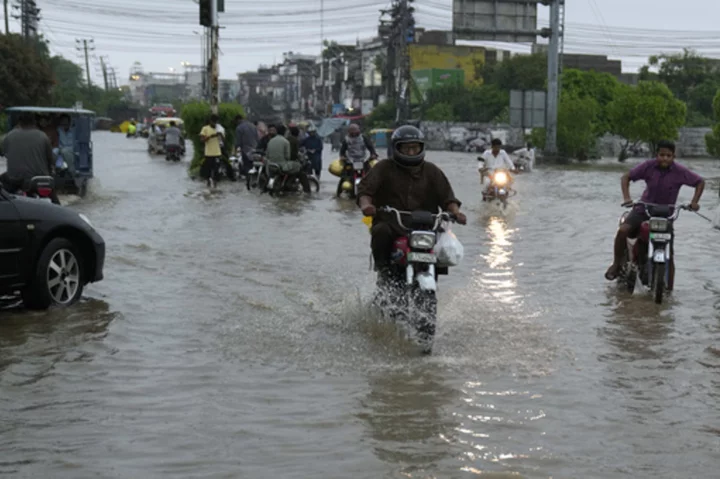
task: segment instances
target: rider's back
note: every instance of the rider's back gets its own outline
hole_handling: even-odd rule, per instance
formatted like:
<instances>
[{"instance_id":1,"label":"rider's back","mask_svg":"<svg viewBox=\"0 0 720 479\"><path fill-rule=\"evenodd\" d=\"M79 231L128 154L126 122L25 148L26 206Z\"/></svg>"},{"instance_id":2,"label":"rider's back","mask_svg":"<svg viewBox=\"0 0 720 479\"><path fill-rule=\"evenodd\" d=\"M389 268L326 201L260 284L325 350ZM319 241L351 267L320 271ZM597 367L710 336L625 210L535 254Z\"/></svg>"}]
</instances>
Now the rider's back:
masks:
<instances>
[{"instance_id":1,"label":"rider's back","mask_svg":"<svg viewBox=\"0 0 720 479\"><path fill-rule=\"evenodd\" d=\"M7 159L7 175L12 178L19 179L28 179L34 176L44 176L50 174L50 167L48 161L52 156L52 147L48 136L43 132L37 129L16 128L8 133L3 140L2 147L3 154Z\"/></svg>"}]
</instances>

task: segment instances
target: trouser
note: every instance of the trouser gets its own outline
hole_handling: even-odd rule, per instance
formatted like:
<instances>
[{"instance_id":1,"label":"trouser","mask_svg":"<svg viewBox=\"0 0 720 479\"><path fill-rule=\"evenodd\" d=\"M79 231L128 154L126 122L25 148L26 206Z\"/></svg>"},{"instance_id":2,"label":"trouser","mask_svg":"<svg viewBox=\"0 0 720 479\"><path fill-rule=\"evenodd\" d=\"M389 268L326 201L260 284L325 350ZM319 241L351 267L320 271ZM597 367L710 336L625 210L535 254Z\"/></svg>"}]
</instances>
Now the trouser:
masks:
<instances>
[{"instance_id":1,"label":"trouser","mask_svg":"<svg viewBox=\"0 0 720 479\"><path fill-rule=\"evenodd\" d=\"M221 157L206 157L202 165L201 164L200 174L203 179L207 179L217 176L218 168L221 161L225 164L227 175L230 180L234 179L234 172L232 166L227 158Z\"/></svg>"},{"instance_id":2,"label":"trouser","mask_svg":"<svg viewBox=\"0 0 720 479\"><path fill-rule=\"evenodd\" d=\"M249 172L253 165L253 161L249 154L246 153L241 151L242 168L242 172L245 176Z\"/></svg>"},{"instance_id":3,"label":"trouser","mask_svg":"<svg viewBox=\"0 0 720 479\"><path fill-rule=\"evenodd\" d=\"M395 223L387 222L376 222L371 229L371 246L373 258L377 269L382 269L386 267L390 264L390 258L393 251L394 243L397 238L406 234L405 230Z\"/></svg>"},{"instance_id":4,"label":"trouser","mask_svg":"<svg viewBox=\"0 0 720 479\"><path fill-rule=\"evenodd\" d=\"M320 178L322 167L322 159L320 155L316 155L311 158L311 163L312 169L314 172L317 178Z\"/></svg>"}]
</instances>

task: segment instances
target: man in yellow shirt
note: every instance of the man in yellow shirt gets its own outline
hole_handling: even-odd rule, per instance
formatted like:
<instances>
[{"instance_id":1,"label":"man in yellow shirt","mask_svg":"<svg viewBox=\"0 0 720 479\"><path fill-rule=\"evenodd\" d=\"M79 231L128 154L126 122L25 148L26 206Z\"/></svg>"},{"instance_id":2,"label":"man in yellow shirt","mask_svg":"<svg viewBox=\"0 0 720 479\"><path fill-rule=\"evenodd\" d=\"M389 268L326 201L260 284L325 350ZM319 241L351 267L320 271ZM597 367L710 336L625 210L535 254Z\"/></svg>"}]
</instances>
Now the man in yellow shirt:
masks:
<instances>
[{"instance_id":1,"label":"man in yellow shirt","mask_svg":"<svg viewBox=\"0 0 720 479\"><path fill-rule=\"evenodd\" d=\"M200 140L204 143L205 147L204 155L205 159L201 167L201 175L208 183L212 187L211 179L215 182L217 179L217 171L221 161L223 161L222 152L220 141L223 135L218 129L219 116L213 114L210 118L209 123L203 127L200 133ZM229 178L234 181L234 173L232 167L227 160L225 161L226 171Z\"/></svg>"}]
</instances>

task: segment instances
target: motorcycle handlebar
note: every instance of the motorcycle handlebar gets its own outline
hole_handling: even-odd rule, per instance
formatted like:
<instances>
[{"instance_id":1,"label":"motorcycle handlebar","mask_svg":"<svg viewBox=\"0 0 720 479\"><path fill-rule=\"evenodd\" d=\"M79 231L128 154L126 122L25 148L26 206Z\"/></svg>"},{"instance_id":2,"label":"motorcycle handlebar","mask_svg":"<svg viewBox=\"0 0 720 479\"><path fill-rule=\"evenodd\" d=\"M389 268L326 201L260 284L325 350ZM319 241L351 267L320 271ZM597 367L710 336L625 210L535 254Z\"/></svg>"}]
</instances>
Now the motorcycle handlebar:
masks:
<instances>
[{"instance_id":1,"label":"motorcycle handlebar","mask_svg":"<svg viewBox=\"0 0 720 479\"><path fill-rule=\"evenodd\" d=\"M631 208L637 206L643 206L645 209L647 215L650 216L647 210L649 206L650 207L671 207L675 209L674 213L670 218L674 220L679 216L681 210L691 210L690 205L688 204L678 204L672 205L651 203L647 202L639 201L632 201L630 202L624 203L620 206L627 208Z\"/></svg>"},{"instance_id":2,"label":"motorcycle handlebar","mask_svg":"<svg viewBox=\"0 0 720 479\"><path fill-rule=\"evenodd\" d=\"M441 221L456 222L458 218L453 214L448 212L442 211L439 207L439 213L431 215L435 218L435 224L433 229L437 230ZM398 210L394 208L388 206L384 206L377 209L379 210L377 211L394 214L396 217L397 224L404 227L401 218L402 215L412 215L412 212Z\"/></svg>"}]
</instances>

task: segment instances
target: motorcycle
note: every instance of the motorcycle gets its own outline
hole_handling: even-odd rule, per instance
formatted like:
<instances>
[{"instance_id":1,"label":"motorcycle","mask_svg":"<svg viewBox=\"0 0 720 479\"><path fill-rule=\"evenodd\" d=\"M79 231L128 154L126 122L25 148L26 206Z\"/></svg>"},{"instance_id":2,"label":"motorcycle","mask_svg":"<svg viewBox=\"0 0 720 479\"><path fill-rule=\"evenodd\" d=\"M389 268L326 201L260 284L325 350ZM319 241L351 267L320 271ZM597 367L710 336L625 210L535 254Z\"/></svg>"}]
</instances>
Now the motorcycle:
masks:
<instances>
[{"instance_id":1,"label":"motorcycle","mask_svg":"<svg viewBox=\"0 0 720 479\"><path fill-rule=\"evenodd\" d=\"M351 161L345 158L343 171L339 179L336 191L336 197L341 197L343 193L346 193L350 199L356 198L359 184L366 175L365 161ZM371 159L367 161L372 161L372 157Z\"/></svg>"},{"instance_id":2,"label":"motorcycle","mask_svg":"<svg viewBox=\"0 0 720 479\"><path fill-rule=\"evenodd\" d=\"M393 319L414 329L417 341L425 354L431 354L436 328L437 304L437 275L448 275L448 266L438 264L438 257L434 248L437 244L438 234L444 232L443 222L456 222L455 216L449 213L440 211L436 214L425 211L405 212L386 206L379 208L380 212L394 214L397 223L407 231L406 235L395 240L389 271L378 273L378 285L384 286L378 292L376 303L384 313L389 314ZM401 216L408 216L410 227L405 227Z\"/></svg>"},{"instance_id":3,"label":"motorcycle","mask_svg":"<svg viewBox=\"0 0 720 479\"><path fill-rule=\"evenodd\" d=\"M625 257L618 275L618 283L623 284L629 293L633 293L639 276L643 285L648 286L653 294L655 303L661 304L669 279L669 266L673 255L674 222L679 216L681 210L690 208L686 205L663 205L641 202L634 202L623 206L630 208L637 206L643 206L649 219L642 224L637 238L628 238ZM626 211L619 220L620 227L624 223L630 212Z\"/></svg>"},{"instance_id":4,"label":"motorcycle","mask_svg":"<svg viewBox=\"0 0 720 479\"><path fill-rule=\"evenodd\" d=\"M292 174L284 173L278 164L266 161L263 168L267 181L263 190L273 196L283 193L297 193L302 191L302 187L299 179L300 175L305 175L310 185L311 191L319 192L320 186L319 182L315 176L307 173L308 161L307 157L301 153L299 157L301 166L300 171L296 174Z\"/></svg>"},{"instance_id":5,"label":"motorcycle","mask_svg":"<svg viewBox=\"0 0 720 479\"><path fill-rule=\"evenodd\" d=\"M11 182L6 178L0 178L3 180L2 184L9 193L21 196L38 199L49 202L52 202L52 198L55 187L55 182L53 176L36 176L31 179L27 185L27 188L23 188L18 182Z\"/></svg>"},{"instance_id":6,"label":"motorcycle","mask_svg":"<svg viewBox=\"0 0 720 479\"><path fill-rule=\"evenodd\" d=\"M179 146L169 145L165 147L166 153L166 161L170 161L179 162L181 159L182 148Z\"/></svg>"},{"instance_id":7,"label":"motorcycle","mask_svg":"<svg viewBox=\"0 0 720 479\"><path fill-rule=\"evenodd\" d=\"M483 193L483 202L491 202L497 200L502 204L503 208L507 208L507 199L517 194L510 186L512 178L507 170L495 170L490 176L490 183L486 190Z\"/></svg>"},{"instance_id":8,"label":"motorcycle","mask_svg":"<svg viewBox=\"0 0 720 479\"><path fill-rule=\"evenodd\" d=\"M246 186L249 191L256 188L265 189L268 179L266 170L264 166L265 164L264 152L261 150L256 150L251 154L252 166L246 175Z\"/></svg>"}]
</instances>

